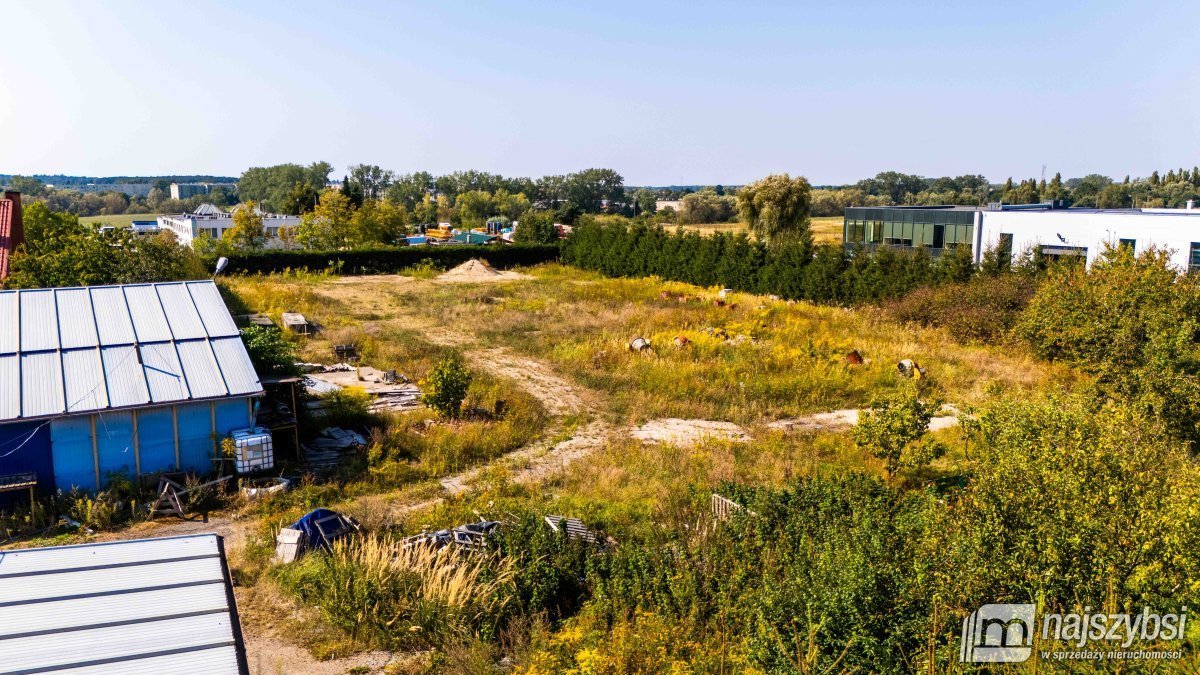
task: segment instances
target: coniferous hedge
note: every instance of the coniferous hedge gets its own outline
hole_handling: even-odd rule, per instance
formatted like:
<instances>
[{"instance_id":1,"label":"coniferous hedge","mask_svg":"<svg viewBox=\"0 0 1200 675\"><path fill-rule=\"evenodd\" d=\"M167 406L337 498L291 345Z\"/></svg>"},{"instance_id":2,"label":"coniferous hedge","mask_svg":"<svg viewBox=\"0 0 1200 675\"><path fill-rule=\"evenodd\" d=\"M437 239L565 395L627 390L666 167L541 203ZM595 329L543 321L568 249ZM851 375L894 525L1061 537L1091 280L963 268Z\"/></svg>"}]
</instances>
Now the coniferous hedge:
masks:
<instances>
[{"instance_id":1,"label":"coniferous hedge","mask_svg":"<svg viewBox=\"0 0 1200 675\"><path fill-rule=\"evenodd\" d=\"M307 269L315 271L332 268L343 274L377 274L392 273L421 264L429 264L440 269L448 269L474 258L484 259L494 267L502 269L517 266L532 265L559 260L560 245L548 245L500 245L478 246L470 245L440 246L387 247L338 251L282 250L261 250L238 252L227 256L229 260L228 272L263 273L279 272L288 269ZM210 269L214 261L208 261Z\"/></svg>"},{"instance_id":2,"label":"coniferous hedge","mask_svg":"<svg viewBox=\"0 0 1200 675\"><path fill-rule=\"evenodd\" d=\"M563 247L562 262L615 277L641 277L650 275L705 286L720 286L750 292L778 295L784 298L846 305L897 297L917 287L955 281L967 281L976 270L969 249L960 249L934 260L925 250L898 250L884 247L869 253L831 244L814 245L806 241L767 247L744 234L718 233L708 236L680 229L669 233L661 226L615 223L578 225Z\"/></svg>"}]
</instances>

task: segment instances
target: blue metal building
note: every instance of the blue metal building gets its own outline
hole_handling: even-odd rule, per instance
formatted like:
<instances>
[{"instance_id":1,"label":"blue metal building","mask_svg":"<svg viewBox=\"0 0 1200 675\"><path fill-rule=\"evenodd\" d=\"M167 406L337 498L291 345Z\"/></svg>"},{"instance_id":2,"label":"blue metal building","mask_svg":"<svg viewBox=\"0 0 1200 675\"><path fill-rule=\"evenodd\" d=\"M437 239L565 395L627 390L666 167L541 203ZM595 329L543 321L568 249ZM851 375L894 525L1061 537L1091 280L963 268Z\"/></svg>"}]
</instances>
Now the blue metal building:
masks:
<instances>
[{"instance_id":1,"label":"blue metal building","mask_svg":"<svg viewBox=\"0 0 1200 675\"><path fill-rule=\"evenodd\" d=\"M210 473L221 439L235 429L251 426L262 387L232 318L212 281L33 290L0 291L0 475L34 472L41 490L101 489L114 472L138 477L176 470Z\"/></svg>"}]
</instances>

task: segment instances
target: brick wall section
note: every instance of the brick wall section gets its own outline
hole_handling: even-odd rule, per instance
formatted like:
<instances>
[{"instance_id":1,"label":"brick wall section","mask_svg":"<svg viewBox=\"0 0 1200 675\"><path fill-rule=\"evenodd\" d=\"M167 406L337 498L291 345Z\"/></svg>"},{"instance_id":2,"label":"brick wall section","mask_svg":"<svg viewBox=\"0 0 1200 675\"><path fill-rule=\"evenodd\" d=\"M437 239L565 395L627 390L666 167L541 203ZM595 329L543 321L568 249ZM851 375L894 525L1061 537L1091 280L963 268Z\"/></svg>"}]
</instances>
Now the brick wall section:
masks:
<instances>
[{"instance_id":1,"label":"brick wall section","mask_svg":"<svg viewBox=\"0 0 1200 675\"><path fill-rule=\"evenodd\" d=\"M4 192L0 202L0 281L6 278L9 272L9 266L13 252L25 242L24 235L21 200L19 192Z\"/></svg>"}]
</instances>

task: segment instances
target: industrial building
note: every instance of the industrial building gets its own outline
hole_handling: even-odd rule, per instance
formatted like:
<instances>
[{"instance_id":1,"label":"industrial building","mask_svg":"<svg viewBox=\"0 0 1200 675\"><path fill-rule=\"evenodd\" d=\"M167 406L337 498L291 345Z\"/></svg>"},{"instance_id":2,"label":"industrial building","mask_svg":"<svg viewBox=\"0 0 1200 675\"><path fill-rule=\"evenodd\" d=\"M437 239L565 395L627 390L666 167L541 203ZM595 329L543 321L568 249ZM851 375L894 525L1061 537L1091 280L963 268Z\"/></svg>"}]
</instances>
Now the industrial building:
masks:
<instances>
[{"instance_id":1,"label":"industrial building","mask_svg":"<svg viewBox=\"0 0 1200 675\"><path fill-rule=\"evenodd\" d=\"M0 291L0 476L33 473L40 491L102 488L114 472L140 478L175 470L210 473L222 439L237 429L251 427L263 388L228 309L212 281Z\"/></svg>"},{"instance_id":2,"label":"industrial building","mask_svg":"<svg viewBox=\"0 0 1200 675\"><path fill-rule=\"evenodd\" d=\"M204 234L214 239L220 239L225 231L234 227L232 213L223 210L211 204L202 204L193 213L158 216L157 221L159 229L169 230L175 234L180 243L191 246L196 238ZM263 218L263 226L266 237L266 248L282 247L282 241L279 237L280 229L286 227L293 228L300 224L300 217L259 212Z\"/></svg>"},{"instance_id":3,"label":"industrial building","mask_svg":"<svg viewBox=\"0 0 1200 675\"><path fill-rule=\"evenodd\" d=\"M969 247L976 263L981 262L984 252L993 249L1010 257L1037 250L1050 257L1079 257L1091 264L1104 250L1106 244L1131 246L1137 253L1151 246L1171 250L1171 261L1181 271L1200 270L1200 210L1190 203L1182 209L1110 209L1067 208L1061 203L1022 205L992 205L986 208L947 206L850 207L845 210L844 239L845 244L871 249L884 245L900 248L922 247L935 257L958 247Z\"/></svg>"}]
</instances>

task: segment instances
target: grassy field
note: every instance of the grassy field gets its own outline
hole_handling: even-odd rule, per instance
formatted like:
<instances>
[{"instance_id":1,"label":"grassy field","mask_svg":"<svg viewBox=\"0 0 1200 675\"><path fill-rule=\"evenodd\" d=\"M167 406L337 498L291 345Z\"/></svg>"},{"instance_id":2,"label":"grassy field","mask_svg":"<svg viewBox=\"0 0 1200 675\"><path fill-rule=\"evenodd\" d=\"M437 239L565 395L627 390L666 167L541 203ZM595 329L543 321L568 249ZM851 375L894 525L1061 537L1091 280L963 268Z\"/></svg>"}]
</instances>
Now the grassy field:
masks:
<instances>
[{"instance_id":1,"label":"grassy field","mask_svg":"<svg viewBox=\"0 0 1200 675\"><path fill-rule=\"evenodd\" d=\"M811 226L814 240L819 243L841 243L843 236L843 228L844 220L842 216L833 216L831 217L815 217L811 219ZM690 225L682 226L686 229L693 229L703 233L722 232L742 232L746 227L744 223L714 223L710 224Z\"/></svg>"},{"instance_id":2,"label":"grassy field","mask_svg":"<svg viewBox=\"0 0 1200 675\"><path fill-rule=\"evenodd\" d=\"M738 293L718 304L716 290L651 279L609 279L563 266L549 265L534 269L534 280L497 284L456 285L403 277L347 277L331 282L317 274L308 278L232 277L224 283L251 308L277 316L284 311L300 311L328 328L333 340L363 342L364 359L378 367L420 371L422 360L404 349L405 340L379 339L390 331L420 332L430 326L462 336L463 346L503 346L547 361L585 385L607 394L611 411L630 423L660 417L706 418L749 424L806 413L865 405L873 393L900 385L893 364L907 357L923 364L947 398L968 404L992 389L1037 388L1073 377L1064 369L1051 368L1025 355L954 344L939 333L891 324L873 309L853 310L779 301ZM626 346L634 337L648 338L654 349L649 353L631 353ZM869 363L850 367L844 356L856 349ZM309 352L324 350L323 341L309 343ZM675 346L676 337L687 339L685 348Z\"/></svg>"},{"instance_id":3,"label":"grassy field","mask_svg":"<svg viewBox=\"0 0 1200 675\"><path fill-rule=\"evenodd\" d=\"M237 311L263 311L277 320L282 311L298 311L324 327L319 337L300 343L303 359L329 362L331 343L357 342L364 363L422 379L436 360L449 352L464 353L477 372L518 359L548 366L587 393L584 418L602 421L610 431L600 445L539 485L512 480L517 466L503 466L483 473L468 492L417 508L400 507L438 494L426 480L495 456L545 426L547 434L568 437L580 422L559 412L547 423L533 401L526 404L534 421L518 436L493 430L431 432L424 418L393 424L385 436L413 451L369 477L332 492L316 485L277 504L258 504L259 528L236 557L236 566L261 602L248 601L247 613L266 613L265 623L287 621L315 655L330 657L367 648L426 644L385 628L359 631L353 601L336 611L317 589L330 569L374 569L373 575L386 577L394 572L379 567L392 538L502 514L565 513L624 539L655 540L662 532L689 528L696 515L696 495L723 481L779 486L801 477L865 471L883 477L883 463L855 445L847 427L785 433L769 426L773 420L869 404L873 397L905 385L894 364L912 357L928 370L928 393L963 407L1006 392L1019 397L1082 382L1074 371L1040 362L1019 350L955 344L939 331L898 326L873 309L846 310L738 293L717 303L717 290L649 279L610 279L557 264L528 269L529 279L498 283L448 284L423 276L338 277L305 273L224 278L220 283ZM367 548L342 551L334 568L307 566L277 573L267 562L275 526L302 511L296 504L329 506L354 515L374 533ZM644 443L631 436L636 425L660 418L720 420L740 424L750 437L744 442L710 439L698 445ZM521 662L538 662L548 645L594 644L596 626L582 618L562 628L526 626L525 646L508 649ZM956 480L967 451L958 427L936 433L949 452L913 480ZM473 661L493 648L470 642L443 654L447 670L477 670ZM324 618L284 618L268 604L321 604ZM489 376L483 380L504 390L488 400L515 399L514 380ZM633 353L626 346L635 335L649 339L653 350ZM856 349L867 362L851 366L844 356ZM458 452L466 437L474 451Z\"/></svg>"},{"instance_id":4,"label":"grassy field","mask_svg":"<svg viewBox=\"0 0 1200 675\"><path fill-rule=\"evenodd\" d=\"M725 647L696 640L688 624L647 614L611 623L598 603L563 611L563 621L529 603L541 597L568 597L584 573L582 553L547 540L542 514L568 514L613 536L625 553L653 555L662 542L691 547L709 537L708 495L724 482L778 489L805 478L864 474L904 490L961 481L971 453L959 426L932 434L947 450L930 465L888 476L882 461L856 445L850 427L816 427L790 432L771 423L800 416L868 405L876 396L908 386L894 364L907 357L926 367L925 394L965 408L1006 395L1020 399L1087 383L1076 371L1036 360L1020 349L959 345L940 331L897 325L879 310L824 307L741 293L719 299L717 290L653 279L612 279L554 264L527 269L521 280L449 284L427 274L348 277L306 272L221 278L221 290L234 313L299 311L322 328L313 338L292 338L302 360L330 363L333 344L355 343L364 365L396 370L421 383L446 356L459 355L474 374L465 419L444 421L423 410L376 420L367 452L332 480L304 481L295 490L255 502L234 501L212 522L232 530L230 556L244 626L255 640L270 634L277 654L303 646L310 658L334 660L327 672L359 672L345 660L372 648L394 652L391 672L506 672L497 662L509 657L521 672L718 672L726 665ZM347 513L363 524L362 542L285 567L270 562L278 529L318 505ZM488 562L457 556L421 557L397 544L405 536L479 520L502 518L511 557ZM660 443L638 440L638 426L666 418L736 423L745 437ZM633 336L649 339L652 349L635 353L627 347ZM729 652L734 672L746 661L744 647ZM854 349L866 360L854 366L845 357ZM132 536L170 534L136 528ZM707 661L711 667L682 668L681 664Z\"/></svg>"},{"instance_id":5,"label":"grassy field","mask_svg":"<svg viewBox=\"0 0 1200 675\"><path fill-rule=\"evenodd\" d=\"M109 215L81 217L80 222L84 224L97 225L108 225L118 227L128 227L132 221L139 220L154 221L159 214L150 213L148 214L131 214Z\"/></svg>"}]
</instances>

